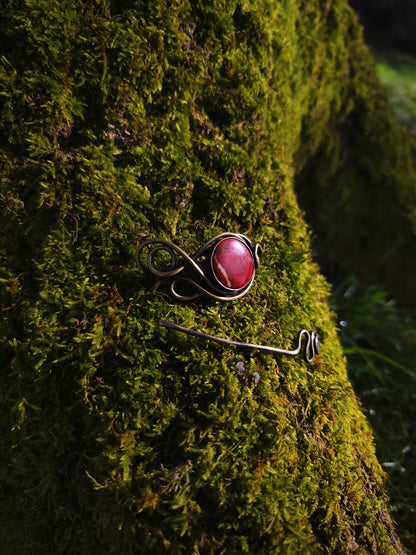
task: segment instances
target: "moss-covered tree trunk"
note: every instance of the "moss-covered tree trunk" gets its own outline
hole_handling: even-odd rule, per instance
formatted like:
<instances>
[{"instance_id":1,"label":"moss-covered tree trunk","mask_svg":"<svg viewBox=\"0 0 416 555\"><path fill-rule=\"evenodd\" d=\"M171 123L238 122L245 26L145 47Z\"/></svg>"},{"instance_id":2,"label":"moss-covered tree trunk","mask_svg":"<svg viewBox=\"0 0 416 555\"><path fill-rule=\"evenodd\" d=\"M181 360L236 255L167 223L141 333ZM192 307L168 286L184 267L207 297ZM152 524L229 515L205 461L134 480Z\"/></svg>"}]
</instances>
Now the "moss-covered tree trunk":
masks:
<instances>
[{"instance_id":1,"label":"moss-covered tree trunk","mask_svg":"<svg viewBox=\"0 0 416 555\"><path fill-rule=\"evenodd\" d=\"M361 82L350 68L369 63L355 16L344 1L139 1L22 0L3 3L0 13L1 78L2 292L0 403L0 544L4 553L383 553L401 552L388 512L383 473L376 460L371 433L347 378L334 318L327 306L328 287L312 259L308 233L292 188L300 151L305 164L309 141L324 140L328 122L343 122ZM162 236L190 253L221 231L243 233L262 246L260 266L250 293L236 301L175 301L163 286L151 293L152 278L135 266L135 249L144 239ZM160 317L213 335L290 349L300 328L318 331L322 341L321 355L308 365L298 358L240 350L160 328ZM242 360L249 375L260 374L259 385L241 380L236 367Z\"/></svg>"},{"instance_id":2,"label":"moss-covered tree trunk","mask_svg":"<svg viewBox=\"0 0 416 555\"><path fill-rule=\"evenodd\" d=\"M416 140L398 121L376 79L374 64L370 54L354 46L348 63L350 79L341 93L342 111L329 105L328 117L323 118L319 110L309 112L304 121L307 139L303 141L297 155L298 168L295 180L299 201L316 236L320 263L326 274L336 280L345 271L354 273L369 284L377 283L381 285L407 306L416 307L416 281L414 277L416 253Z\"/></svg>"}]
</instances>

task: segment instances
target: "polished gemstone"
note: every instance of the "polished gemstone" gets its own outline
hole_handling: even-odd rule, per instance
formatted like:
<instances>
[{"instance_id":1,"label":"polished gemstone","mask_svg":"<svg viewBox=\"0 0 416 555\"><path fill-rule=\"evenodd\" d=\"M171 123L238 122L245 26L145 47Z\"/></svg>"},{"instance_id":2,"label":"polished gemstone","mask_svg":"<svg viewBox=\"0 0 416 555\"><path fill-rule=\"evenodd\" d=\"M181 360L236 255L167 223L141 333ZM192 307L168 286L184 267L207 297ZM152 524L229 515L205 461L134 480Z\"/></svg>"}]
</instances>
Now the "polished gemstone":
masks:
<instances>
[{"instance_id":1,"label":"polished gemstone","mask_svg":"<svg viewBox=\"0 0 416 555\"><path fill-rule=\"evenodd\" d=\"M252 254L247 245L242 241L233 237L226 237L218 242L213 251L212 256L212 269L215 277L221 285L229 289L234 290L241 289L249 284L253 277L254 273L254 262Z\"/></svg>"}]
</instances>

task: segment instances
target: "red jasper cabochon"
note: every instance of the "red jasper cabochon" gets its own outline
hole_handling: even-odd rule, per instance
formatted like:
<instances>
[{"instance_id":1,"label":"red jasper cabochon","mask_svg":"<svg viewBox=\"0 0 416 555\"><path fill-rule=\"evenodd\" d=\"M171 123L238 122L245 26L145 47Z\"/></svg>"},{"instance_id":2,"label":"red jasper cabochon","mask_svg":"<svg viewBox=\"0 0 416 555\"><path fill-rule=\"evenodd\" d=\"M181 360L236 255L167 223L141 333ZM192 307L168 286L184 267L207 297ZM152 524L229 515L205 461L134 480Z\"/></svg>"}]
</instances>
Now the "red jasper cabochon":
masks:
<instances>
[{"instance_id":1,"label":"red jasper cabochon","mask_svg":"<svg viewBox=\"0 0 416 555\"><path fill-rule=\"evenodd\" d=\"M236 290L240 289L248 285L252 279L254 274L254 261L253 256L249 248L239 239L232 237L228 237L219 241L212 252L212 269L215 277L221 285L229 289Z\"/></svg>"}]
</instances>

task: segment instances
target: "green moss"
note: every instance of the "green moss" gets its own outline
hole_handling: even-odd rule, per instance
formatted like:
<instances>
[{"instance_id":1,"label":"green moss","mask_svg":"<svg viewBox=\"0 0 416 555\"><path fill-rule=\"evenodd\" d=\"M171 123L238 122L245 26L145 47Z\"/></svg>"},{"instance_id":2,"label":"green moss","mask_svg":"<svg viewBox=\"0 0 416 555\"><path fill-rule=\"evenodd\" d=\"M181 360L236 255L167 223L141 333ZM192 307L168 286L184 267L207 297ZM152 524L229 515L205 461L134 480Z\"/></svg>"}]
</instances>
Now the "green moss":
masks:
<instances>
[{"instance_id":1,"label":"green moss","mask_svg":"<svg viewBox=\"0 0 416 555\"><path fill-rule=\"evenodd\" d=\"M242 551L251 553L400 552L387 509L383 474L375 457L371 434L347 378L334 320L327 306L328 288L311 256L309 236L292 188L299 148L316 151L304 121L318 121L315 142L325 140L326 124L340 107L337 88L355 91L352 75L339 82L358 32L354 15L344 3L257 2L126 2L21 1L2 14L0 34L3 55L2 170L3 227L1 280L3 300L1 398L1 542L7 552L205 553ZM150 294L151 279L134 265L135 247L146 237L166 237L190 252L217 233L227 230L244 233L262 245L261 265L251 292L236 303L174 303L163 288ZM299 359L244 353L161 329L157 320L164 317L208 333L289 348L299 328L316 329L323 338L321 356L309 367ZM262 377L257 387L240 382L235 364L241 360Z\"/></svg>"},{"instance_id":2,"label":"green moss","mask_svg":"<svg viewBox=\"0 0 416 555\"><path fill-rule=\"evenodd\" d=\"M315 234L321 267L334 279L344 271L356 273L368 284L376 282L391 291L396 297L409 306L415 306L416 296L413 272L415 252L416 216L414 207L416 200L416 173L413 161L416 150L415 139L398 121L377 78L374 61L358 34L348 46L349 58L336 58L339 64L339 76L331 88L325 88L321 101L326 112L310 110L304 121L304 135L306 139L300 148L297 157L300 168L296 178L296 188L300 203ZM342 79L345 86L339 87Z\"/></svg>"}]
</instances>

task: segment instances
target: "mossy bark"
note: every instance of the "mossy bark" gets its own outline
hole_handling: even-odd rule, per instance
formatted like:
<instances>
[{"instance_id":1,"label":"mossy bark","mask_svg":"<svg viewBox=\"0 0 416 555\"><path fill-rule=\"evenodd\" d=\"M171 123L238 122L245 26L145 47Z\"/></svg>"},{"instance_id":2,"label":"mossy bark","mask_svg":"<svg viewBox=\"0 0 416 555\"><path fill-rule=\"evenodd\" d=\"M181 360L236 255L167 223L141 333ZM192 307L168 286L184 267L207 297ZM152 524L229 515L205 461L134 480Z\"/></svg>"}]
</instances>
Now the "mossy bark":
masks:
<instances>
[{"instance_id":1,"label":"mossy bark","mask_svg":"<svg viewBox=\"0 0 416 555\"><path fill-rule=\"evenodd\" d=\"M323 119L319 110L309 110L304 122L306 137L297 154L298 169L295 182L299 201L315 234L320 266L335 281L345 272L354 273L368 284L378 283L407 306L416 307L416 283L414 276L416 253L416 139L399 122L388 102L386 96L377 80L374 60L359 40L350 46L350 57L342 66L347 82L344 87L335 90L336 103L325 103L328 112ZM326 87L322 94L328 94Z\"/></svg>"},{"instance_id":2,"label":"mossy bark","mask_svg":"<svg viewBox=\"0 0 416 555\"><path fill-rule=\"evenodd\" d=\"M376 459L371 433L347 377L334 317L327 305L328 287L312 258L309 235L293 191L297 155L312 139L325 138L326 125L341 109L346 90L354 101L354 79L345 68L367 56L353 12L344 1L210 2L26 0L6 4L1 13L2 89L2 307L0 476L1 544L6 553L326 553L393 553L401 551L387 508L383 473ZM151 279L134 265L135 247L146 237L165 237L190 252L221 231L241 232L262 245L261 261L252 290L240 300L228 303L207 301L175 302L164 289L150 293ZM160 317L215 335L289 348L299 328L318 330L322 340L321 355L309 366L297 358L245 352L173 333L158 326ZM258 386L238 380L237 361L261 376ZM316 133L304 123L313 119Z\"/></svg>"}]
</instances>

